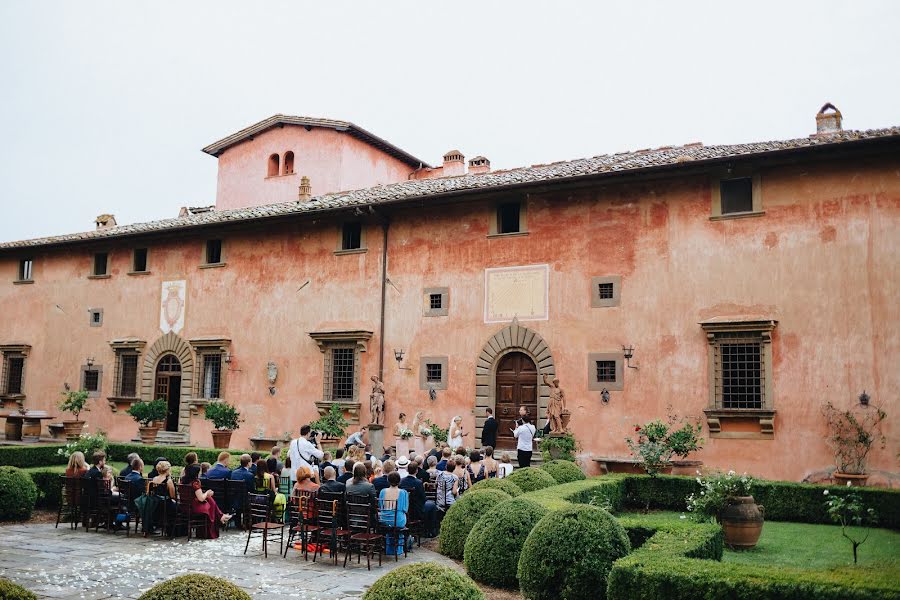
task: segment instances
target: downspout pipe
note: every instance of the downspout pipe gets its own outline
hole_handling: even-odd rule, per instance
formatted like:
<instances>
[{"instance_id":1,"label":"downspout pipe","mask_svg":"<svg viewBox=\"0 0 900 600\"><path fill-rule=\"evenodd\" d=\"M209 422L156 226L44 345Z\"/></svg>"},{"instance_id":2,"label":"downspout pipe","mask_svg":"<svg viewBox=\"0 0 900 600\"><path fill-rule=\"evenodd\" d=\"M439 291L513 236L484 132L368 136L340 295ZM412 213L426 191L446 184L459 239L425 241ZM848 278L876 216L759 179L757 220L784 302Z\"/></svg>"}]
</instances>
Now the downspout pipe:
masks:
<instances>
[{"instance_id":1,"label":"downspout pipe","mask_svg":"<svg viewBox=\"0 0 900 600\"><path fill-rule=\"evenodd\" d=\"M382 246L381 293L380 320L379 347L379 380L383 381L384 369L385 322L386 306L387 264L388 235L390 222L387 218L383 218L381 223L383 235Z\"/></svg>"}]
</instances>

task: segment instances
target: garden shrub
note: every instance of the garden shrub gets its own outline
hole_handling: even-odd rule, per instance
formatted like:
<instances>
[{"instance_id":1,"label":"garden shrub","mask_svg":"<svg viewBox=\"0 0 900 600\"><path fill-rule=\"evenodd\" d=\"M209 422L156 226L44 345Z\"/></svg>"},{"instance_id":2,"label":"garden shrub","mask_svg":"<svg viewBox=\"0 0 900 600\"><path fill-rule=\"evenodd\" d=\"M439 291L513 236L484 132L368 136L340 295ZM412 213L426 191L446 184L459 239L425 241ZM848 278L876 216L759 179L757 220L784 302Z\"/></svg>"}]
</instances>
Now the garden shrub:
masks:
<instances>
[{"instance_id":1,"label":"garden shrub","mask_svg":"<svg viewBox=\"0 0 900 600\"><path fill-rule=\"evenodd\" d=\"M37 486L27 473L16 467L2 466L0 470L0 521L11 520L25 520L29 519L34 508L38 495Z\"/></svg>"},{"instance_id":2,"label":"garden shrub","mask_svg":"<svg viewBox=\"0 0 900 600\"><path fill-rule=\"evenodd\" d=\"M213 598L220 600L252 600L248 594L227 580L206 575L193 573L176 577L155 585L139 597L139 600L206 600Z\"/></svg>"},{"instance_id":3,"label":"garden shrub","mask_svg":"<svg viewBox=\"0 0 900 600\"><path fill-rule=\"evenodd\" d=\"M665 510L686 511L686 499L690 494L699 492L700 488L694 477L663 475L653 477L646 475L633 475L625 478L626 504L638 508L652 508Z\"/></svg>"},{"instance_id":4,"label":"garden shrub","mask_svg":"<svg viewBox=\"0 0 900 600\"><path fill-rule=\"evenodd\" d=\"M830 494L843 494L847 489L843 486L827 486L774 481L756 480L752 489L753 496L756 502L765 506L765 520L831 524L831 520L824 508L823 490L828 489ZM875 509L877 526L900 530L900 490L894 489L868 488L853 488L853 492L859 495L864 505Z\"/></svg>"},{"instance_id":5,"label":"garden shrub","mask_svg":"<svg viewBox=\"0 0 900 600\"><path fill-rule=\"evenodd\" d=\"M494 507L478 520L471 530L465 543L464 556L464 563L470 576L477 581L494 586L514 588L518 588L517 569L521 550L527 537L538 521L549 513L548 509L533 501L526 498L513 498Z\"/></svg>"},{"instance_id":6,"label":"garden shrub","mask_svg":"<svg viewBox=\"0 0 900 600\"><path fill-rule=\"evenodd\" d=\"M0 578L0 600L37 600L37 596L23 587L14 583L7 579Z\"/></svg>"},{"instance_id":7,"label":"garden shrub","mask_svg":"<svg viewBox=\"0 0 900 600\"><path fill-rule=\"evenodd\" d=\"M217 449L182 446L164 446L109 442L107 449L107 461L124 461L129 453L135 452L139 454L146 464L152 465L154 459L159 456L164 456L174 465L183 464L185 455L190 452L197 452L199 461L215 463L221 450ZM66 464L67 458L58 454L59 449L65 449L65 444L40 446L9 446L0 447L0 465L24 468L43 467ZM233 457L246 453L250 454L250 450L228 449ZM268 457L268 452L261 452L262 457ZM89 463L91 456L86 454L86 458Z\"/></svg>"},{"instance_id":8,"label":"garden shrub","mask_svg":"<svg viewBox=\"0 0 900 600\"><path fill-rule=\"evenodd\" d=\"M459 559L463 558L465 543L471 529L482 515L501 502L511 499L509 495L498 489L485 489L474 491L468 491L459 498L448 510L441 523L439 540L440 552L450 558Z\"/></svg>"},{"instance_id":9,"label":"garden shrub","mask_svg":"<svg viewBox=\"0 0 900 600\"><path fill-rule=\"evenodd\" d=\"M524 496L551 510L556 510L567 507L573 504L591 504L615 512L619 511L624 506L625 488L625 479L620 476L602 476L544 488L534 492L528 493Z\"/></svg>"},{"instance_id":10,"label":"garden shrub","mask_svg":"<svg viewBox=\"0 0 900 600\"><path fill-rule=\"evenodd\" d=\"M365 594L362 600L484 600L484 596L477 586L472 580L449 567L430 562L404 565L393 570L376 580Z\"/></svg>"},{"instance_id":11,"label":"garden shrub","mask_svg":"<svg viewBox=\"0 0 900 600\"><path fill-rule=\"evenodd\" d=\"M536 467L527 467L525 468L515 469L506 479L510 480L522 489L526 493L555 485L558 483L549 473Z\"/></svg>"},{"instance_id":12,"label":"garden shrub","mask_svg":"<svg viewBox=\"0 0 900 600\"><path fill-rule=\"evenodd\" d=\"M64 446L63 445L39 445L17 446L8 446L0 447L0 465L17 467L21 468L36 467L42 467L52 465L66 464L66 458L58 455L57 451Z\"/></svg>"},{"instance_id":13,"label":"garden shrub","mask_svg":"<svg viewBox=\"0 0 900 600\"><path fill-rule=\"evenodd\" d=\"M631 544L624 528L611 514L600 508L584 505L575 505L549 514L540 520L528 536L522 549L518 567L518 576L523 596L530 600L587 600L602 596L607 586L607 577L615 561L629 553Z\"/></svg>"},{"instance_id":14,"label":"garden shrub","mask_svg":"<svg viewBox=\"0 0 900 600\"><path fill-rule=\"evenodd\" d=\"M469 491L487 489L499 489L514 497L523 494L523 490L517 485L508 479L507 478L495 479L486 479L473 485Z\"/></svg>"},{"instance_id":15,"label":"garden shrub","mask_svg":"<svg viewBox=\"0 0 900 600\"><path fill-rule=\"evenodd\" d=\"M586 479L586 476L578 465L571 461L559 459L548 462L540 466L541 469L548 472L559 484Z\"/></svg>"},{"instance_id":16,"label":"garden shrub","mask_svg":"<svg viewBox=\"0 0 900 600\"><path fill-rule=\"evenodd\" d=\"M61 476L65 473L62 465L55 468L29 469L24 471L34 482L37 488L38 494L36 506L43 508L55 508L59 506L63 482Z\"/></svg>"}]
</instances>

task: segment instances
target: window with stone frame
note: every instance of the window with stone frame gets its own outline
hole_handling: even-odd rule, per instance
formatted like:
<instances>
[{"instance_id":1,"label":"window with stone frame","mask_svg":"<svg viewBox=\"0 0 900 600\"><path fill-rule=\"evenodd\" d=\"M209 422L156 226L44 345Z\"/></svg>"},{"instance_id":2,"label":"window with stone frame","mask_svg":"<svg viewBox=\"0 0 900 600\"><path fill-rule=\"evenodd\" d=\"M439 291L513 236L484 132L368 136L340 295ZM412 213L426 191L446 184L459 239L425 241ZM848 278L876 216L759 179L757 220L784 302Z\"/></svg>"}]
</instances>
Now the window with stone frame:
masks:
<instances>
[{"instance_id":1,"label":"window with stone frame","mask_svg":"<svg viewBox=\"0 0 900 600\"><path fill-rule=\"evenodd\" d=\"M448 374L449 358L446 356L426 356L420 358L419 373L419 381L420 389L425 390L444 390L448 389Z\"/></svg>"},{"instance_id":2,"label":"window with stone frame","mask_svg":"<svg viewBox=\"0 0 900 600\"><path fill-rule=\"evenodd\" d=\"M22 282L29 282L33 281L33 259L31 258L20 259L18 270L17 281Z\"/></svg>"},{"instance_id":3,"label":"window with stone frame","mask_svg":"<svg viewBox=\"0 0 900 600\"><path fill-rule=\"evenodd\" d=\"M199 397L203 399L218 399L222 397L222 356L221 352L204 352L200 354L201 370Z\"/></svg>"},{"instance_id":4,"label":"window with stone frame","mask_svg":"<svg viewBox=\"0 0 900 600\"><path fill-rule=\"evenodd\" d=\"M325 380L325 399L334 402L347 402L353 400L356 383L356 362L355 351L352 346L333 346L326 351Z\"/></svg>"},{"instance_id":5,"label":"window with stone frame","mask_svg":"<svg viewBox=\"0 0 900 600\"><path fill-rule=\"evenodd\" d=\"M89 397L99 397L101 391L102 381L102 367L95 365L83 365L81 369L80 384L80 389L88 392Z\"/></svg>"},{"instance_id":6,"label":"window with stone frame","mask_svg":"<svg viewBox=\"0 0 900 600\"><path fill-rule=\"evenodd\" d=\"M14 352L4 352L3 357L3 364L2 385L0 385L0 390L3 396L20 396L24 395L24 386L25 364L26 358L25 354Z\"/></svg>"},{"instance_id":7,"label":"window with stone frame","mask_svg":"<svg viewBox=\"0 0 900 600\"><path fill-rule=\"evenodd\" d=\"M589 353L587 362L588 370L588 389L592 391L624 391L624 356L621 350L616 352Z\"/></svg>"},{"instance_id":8,"label":"window with stone frame","mask_svg":"<svg viewBox=\"0 0 900 600\"><path fill-rule=\"evenodd\" d=\"M371 331L361 330L331 330L309 333L323 354L323 368L322 375L323 387L322 400L315 403L320 411L327 410L331 403L354 404L349 413L358 417L358 408L362 362L361 352L366 351L368 341L373 335Z\"/></svg>"},{"instance_id":9,"label":"window with stone frame","mask_svg":"<svg viewBox=\"0 0 900 600\"><path fill-rule=\"evenodd\" d=\"M138 398L138 373L139 353L124 351L116 354L117 363L116 367L115 390L115 395L124 398Z\"/></svg>"}]
</instances>

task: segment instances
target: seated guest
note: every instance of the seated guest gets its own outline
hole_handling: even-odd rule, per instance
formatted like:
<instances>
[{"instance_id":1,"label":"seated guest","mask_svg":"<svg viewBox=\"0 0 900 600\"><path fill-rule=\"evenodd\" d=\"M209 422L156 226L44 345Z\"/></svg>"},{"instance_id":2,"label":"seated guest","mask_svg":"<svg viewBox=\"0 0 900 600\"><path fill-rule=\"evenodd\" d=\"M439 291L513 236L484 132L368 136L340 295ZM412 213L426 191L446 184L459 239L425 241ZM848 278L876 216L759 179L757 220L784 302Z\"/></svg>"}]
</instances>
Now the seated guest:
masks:
<instances>
[{"instance_id":1,"label":"seated guest","mask_svg":"<svg viewBox=\"0 0 900 600\"><path fill-rule=\"evenodd\" d=\"M126 459L126 465L119 474L119 478L120 477L124 478L128 476L131 471L131 465L136 459L141 457L136 453L129 453Z\"/></svg>"},{"instance_id":2,"label":"seated guest","mask_svg":"<svg viewBox=\"0 0 900 600\"><path fill-rule=\"evenodd\" d=\"M469 463L465 468L466 488L470 487L475 484L487 478L485 465L482 462L482 458L479 452L475 451L472 451L469 456Z\"/></svg>"},{"instance_id":3,"label":"seated guest","mask_svg":"<svg viewBox=\"0 0 900 600\"><path fill-rule=\"evenodd\" d=\"M139 457L134 459L130 465L131 471L124 479L129 482L129 497L132 503L137 498L146 492L146 482L143 477L144 462Z\"/></svg>"},{"instance_id":4,"label":"seated guest","mask_svg":"<svg viewBox=\"0 0 900 600\"><path fill-rule=\"evenodd\" d=\"M418 477L419 467L416 462L412 462L408 468L408 476L404 477L399 484L400 488L406 490L409 496L409 514L411 519L423 522L423 527L426 537L435 537L436 521L436 504L432 501L426 499L424 485Z\"/></svg>"},{"instance_id":5,"label":"seated guest","mask_svg":"<svg viewBox=\"0 0 900 600\"><path fill-rule=\"evenodd\" d=\"M200 476L202 477L206 477L211 467L211 464L207 462L201 462L200 465L201 473L200 471Z\"/></svg>"},{"instance_id":6,"label":"seated guest","mask_svg":"<svg viewBox=\"0 0 900 600\"><path fill-rule=\"evenodd\" d=\"M437 505L437 509L445 513L455 502L459 494L459 478L452 472L454 471L449 469L444 471L439 471L436 479Z\"/></svg>"},{"instance_id":7,"label":"seated guest","mask_svg":"<svg viewBox=\"0 0 900 600\"><path fill-rule=\"evenodd\" d=\"M104 451L98 450L93 453L92 458L92 467L85 473L84 478L89 479L102 479L102 472L106 464L106 455Z\"/></svg>"},{"instance_id":8,"label":"seated guest","mask_svg":"<svg viewBox=\"0 0 900 600\"><path fill-rule=\"evenodd\" d=\"M188 467L195 465L197 466L197 475L199 476L201 469L198 464L198 455L194 452L190 452L185 455L184 460L185 466L182 472L182 475L180 479L180 483L184 483L184 476L186 471Z\"/></svg>"},{"instance_id":9,"label":"seated guest","mask_svg":"<svg viewBox=\"0 0 900 600\"><path fill-rule=\"evenodd\" d=\"M493 457L494 450L492 446L486 446L483 448L484 456L482 463L483 463L485 467L487 478L493 478L497 477L498 467L499 464Z\"/></svg>"},{"instance_id":10,"label":"seated guest","mask_svg":"<svg viewBox=\"0 0 900 600\"><path fill-rule=\"evenodd\" d=\"M389 483L388 478L389 474L395 471L395 463L390 460L383 462L382 469L382 473L380 476L376 476L372 482L375 487L376 491L380 494L381 491L389 487Z\"/></svg>"},{"instance_id":11,"label":"seated guest","mask_svg":"<svg viewBox=\"0 0 900 600\"><path fill-rule=\"evenodd\" d=\"M250 470L254 475L256 474L257 462L261 459L261 454L258 452L253 452L250 454L251 458L251 463Z\"/></svg>"},{"instance_id":12,"label":"seated guest","mask_svg":"<svg viewBox=\"0 0 900 600\"><path fill-rule=\"evenodd\" d=\"M196 463L196 454L194 463L185 467L182 477L182 483L191 487L195 495L191 498L192 505L191 510L195 513L204 514L207 520L205 531L207 539L217 539L219 532L219 525L225 525L232 518L232 514L223 514L215 502L213 490L203 491L199 481L200 467ZM197 534L204 530L200 529Z\"/></svg>"},{"instance_id":13,"label":"seated guest","mask_svg":"<svg viewBox=\"0 0 900 600\"><path fill-rule=\"evenodd\" d=\"M452 455L452 451L449 447L445 447L442 451L442 457L440 461L438 461L436 467L438 471L443 471L447 470L447 466L450 459Z\"/></svg>"},{"instance_id":14,"label":"seated guest","mask_svg":"<svg viewBox=\"0 0 900 600\"><path fill-rule=\"evenodd\" d=\"M383 526L401 528L406 526L407 520L407 512L409 508L409 497L407 491L399 488L401 478L397 472L393 471L387 476L389 487L382 489L378 497L378 520ZM385 550L387 555L398 554L403 554L405 545L404 536L387 534L385 538Z\"/></svg>"},{"instance_id":15,"label":"seated guest","mask_svg":"<svg viewBox=\"0 0 900 600\"><path fill-rule=\"evenodd\" d=\"M281 468L278 468L278 459L274 456L270 455L266 460L267 472L271 474L276 480L276 488L279 483L276 479L280 477Z\"/></svg>"},{"instance_id":16,"label":"seated guest","mask_svg":"<svg viewBox=\"0 0 900 600\"><path fill-rule=\"evenodd\" d=\"M339 477L344 473L345 459L343 458L344 454L344 448L338 448L335 452L335 458L331 462L332 466L334 466Z\"/></svg>"},{"instance_id":17,"label":"seated guest","mask_svg":"<svg viewBox=\"0 0 900 600\"><path fill-rule=\"evenodd\" d=\"M466 470L467 460L466 456L456 455L455 458L455 469L453 472L459 481L458 488L458 493L462 494L469 488L469 480L467 476L468 475ZM448 466L448 472L454 463L449 461Z\"/></svg>"},{"instance_id":18,"label":"seated guest","mask_svg":"<svg viewBox=\"0 0 900 600\"><path fill-rule=\"evenodd\" d=\"M88 470L84 454L80 451L75 451L70 455L67 467L65 471L65 477L83 477Z\"/></svg>"},{"instance_id":19,"label":"seated guest","mask_svg":"<svg viewBox=\"0 0 900 600\"><path fill-rule=\"evenodd\" d=\"M149 480L150 479L154 478L158 475L157 466L162 461L169 462L166 457L157 457L154 462L154 466L148 475Z\"/></svg>"},{"instance_id":20,"label":"seated guest","mask_svg":"<svg viewBox=\"0 0 900 600\"><path fill-rule=\"evenodd\" d=\"M218 480L223 480L230 479L232 472L228 465L231 459L230 453L223 451L218 455L216 464L206 472L205 476L209 479Z\"/></svg>"},{"instance_id":21,"label":"seated guest","mask_svg":"<svg viewBox=\"0 0 900 600\"><path fill-rule=\"evenodd\" d=\"M170 527L174 524L174 519L176 508L176 492L174 483L170 475L171 464L165 460L159 460L154 467L156 474L150 480L150 485L153 494L162 500L158 513L152 512L141 513L145 532L152 533L155 527L156 519L159 518Z\"/></svg>"},{"instance_id":22,"label":"seated guest","mask_svg":"<svg viewBox=\"0 0 900 600\"><path fill-rule=\"evenodd\" d=\"M284 478L285 477L291 478L292 463L290 457L287 457L284 462L282 469L280 471L280 477Z\"/></svg>"},{"instance_id":23,"label":"seated guest","mask_svg":"<svg viewBox=\"0 0 900 600\"><path fill-rule=\"evenodd\" d=\"M251 457L249 454L242 454L240 458L240 466L231 472L229 479L236 481L244 481L248 493L255 493L255 475L250 471ZM231 505L229 509L233 513L240 515L244 506L246 495L236 494L231 500ZM229 491L229 496L233 493ZM236 521L237 525L240 522Z\"/></svg>"},{"instance_id":24,"label":"seated guest","mask_svg":"<svg viewBox=\"0 0 900 600\"><path fill-rule=\"evenodd\" d=\"M276 444L272 449L270 456L275 457L276 461L276 470L271 472L276 473L280 473L286 466L284 462L282 462L281 457L282 450L280 446Z\"/></svg>"},{"instance_id":25,"label":"seated guest","mask_svg":"<svg viewBox=\"0 0 900 600\"><path fill-rule=\"evenodd\" d=\"M429 480L434 480L437 476L440 471L437 468L437 457L433 456L429 456L427 460L427 466L426 473L428 474Z\"/></svg>"},{"instance_id":26,"label":"seated guest","mask_svg":"<svg viewBox=\"0 0 900 600\"><path fill-rule=\"evenodd\" d=\"M343 464L344 468L344 472L337 478L337 481L347 484L347 482L353 478L353 469L356 463L357 465L362 463L357 463L352 459L347 459Z\"/></svg>"},{"instance_id":27,"label":"seated guest","mask_svg":"<svg viewBox=\"0 0 900 600\"><path fill-rule=\"evenodd\" d=\"M501 455L500 463L498 464L497 477L502 478L507 476L512 473L513 469L510 458L509 453L505 452Z\"/></svg>"},{"instance_id":28,"label":"seated guest","mask_svg":"<svg viewBox=\"0 0 900 600\"><path fill-rule=\"evenodd\" d=\"M374 479L375 475L374 468L372 464L371 460L366 460L362 462L366 468L367 474L366 476L368 481L371 483Z\"/></svg>"},{"instance_id":29,"label":"seated guest","mask_svg":"<svg viewBox=\"0 0 900 600\"><path fill-rule=\"evenodd\" d=\"M417 466L416 475L423 484L430 481L430 476L426 469L425 460L425 456L421 455L415 455L414 461Z\"/></svg>"},{"instance_id":30,"label":"seated guest","mask_svg":"<svg viewBox=\"0 0 900 600\"><path fill-rule=\"evenodd\" d=\"M326 451L323 455L322 461L318 466L320 477L323 477L324 469L329 466L333 466L331 462L332 458L331 452ZM337 468L335 468L336 474L337 472Z\"/></svg>"},{"instance_id":31,"label":"seated guest","mask_svg":"<svg viewBox=\"0 0 900 600\"><path fill-rule=\"evenodd\" d=\"M366 466L362 463L355 463L352 467L352 479L346 484L345 491L347 496L367 497L370 504L374 506L377 498L377 494L373 485L367 481L366 474ZM351 464L349 460L347 464Z\"/></svg>"},{"instance_id":32,"label":"seated guest","mask_svg":"<svg viewBox=\"0 0 900 600\"><path fill-rule=\"evenodd\" d=\"M395 465L396 464L398 474L401 476L401 480L408 475L408 468L410 464L410 460L405 456L401 456L397 458Z\"/></svg>"},{"instance_id":33,"label":"seated guest","mask_svg":"<svg viewBox=\"0 0 900 600\"><path fill-rule=\"evenodd\" d=\"M322 491L333 494L339 494L343 495L345 491L345 484L336 481L336 475L334 467L328 466L324 471L323 476L325 480L320 487L320 494Z\"/></svg>"},{"instance_id":34,"label":"seated guest","mask_svg":"<svg viewBox=\"0 0 900 600\"><path fill-rule=\"evenodd\" d=\"M312 479L312 470L308 467L302 466L297 469L295 474L296 480L292 490L292 495L296 495L296 491L317 491L321 486Z\"/></svg>"},{"instance_id":35,"label":"seated guest","mask_svg":"<svg viewBox=\"0 0 900 600\"><path fill-rule=\"evenodd\" d=\"M270 501L273 500L276 493L276 485L273 477L268 471L266 460L260 459L257 462L257 467L254 480L254 489L255 493L269 495Z\"/></svg>"},{"instance_id":36,"label":"seated guest","mask_svg":"<svg viewBox=\"0 0 900 600\"><path fill-rule=\"evenodd\" d=\"M440 442L439 444L435 443L434 447L427 453L426 460L427 464L427 458L432 456L436 458L436 462L440 460L442 453L443 448L447 446L445 442Z\"/></svg>"}]
</instances>

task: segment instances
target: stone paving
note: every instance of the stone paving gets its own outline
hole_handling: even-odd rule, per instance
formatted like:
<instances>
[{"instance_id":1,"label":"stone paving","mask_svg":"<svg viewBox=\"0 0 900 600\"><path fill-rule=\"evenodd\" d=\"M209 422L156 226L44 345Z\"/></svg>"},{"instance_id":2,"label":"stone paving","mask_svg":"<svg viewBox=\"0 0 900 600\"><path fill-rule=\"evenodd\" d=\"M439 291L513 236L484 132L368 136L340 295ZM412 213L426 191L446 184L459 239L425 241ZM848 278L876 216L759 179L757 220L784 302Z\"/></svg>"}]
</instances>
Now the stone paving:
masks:
<instances>
[{"instance_id":1,"label":"stone paving","mask_svg":"<svg viewBox=\"0 0 900 600\"><path fill-rule=\"evenodd\" d=\"M93 600L119 598L137 598L154 584L178 575L199 572L228 579L258 599L287 599L356 600L378 578L394 568L412 562L434 561L449 564L442 556L423 548L415 548L408 558L400 557L399 563L384 556L382 568L377 566L377 557L371 571L367 571L364 556L361 565L354 562L343 569L343 555L337 567L328 560L304 561L301 553L290 550L286 559L278 555L278 544L270 544L268 560L263 557L261 540L254 536L247 555L243 556L246 534L232 530L224 533L216 540L144 538L133 534L127 539L124 533L86 532L80 528L74 531L62 523L57 530L52 524L20 524L0 526L0 575L24 586L42 598Z\"/></svg>"}]
</instances>

